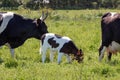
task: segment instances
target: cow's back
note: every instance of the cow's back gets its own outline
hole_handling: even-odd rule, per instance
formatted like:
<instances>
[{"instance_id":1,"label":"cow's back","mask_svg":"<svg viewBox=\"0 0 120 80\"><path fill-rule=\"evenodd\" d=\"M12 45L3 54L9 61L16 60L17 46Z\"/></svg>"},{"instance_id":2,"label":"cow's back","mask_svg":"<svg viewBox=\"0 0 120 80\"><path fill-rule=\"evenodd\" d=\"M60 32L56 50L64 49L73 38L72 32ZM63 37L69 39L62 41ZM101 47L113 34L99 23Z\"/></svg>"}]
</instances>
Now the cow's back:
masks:
<instances>
[{"instance_id":1,"label":"cow's back","mask_svg":"<svg viewBox=\"0 0 120 80\"><path fill-rule=\"evenodd\" d=\"M112 24L114 26L118 26L118 25L120 22L120 13L114 13L116 12L111 13L113 12L107 12L109 13L105 13L102 17L102 23L104 23L106 25L111 25Z\"/></svg>"}]
</instances>

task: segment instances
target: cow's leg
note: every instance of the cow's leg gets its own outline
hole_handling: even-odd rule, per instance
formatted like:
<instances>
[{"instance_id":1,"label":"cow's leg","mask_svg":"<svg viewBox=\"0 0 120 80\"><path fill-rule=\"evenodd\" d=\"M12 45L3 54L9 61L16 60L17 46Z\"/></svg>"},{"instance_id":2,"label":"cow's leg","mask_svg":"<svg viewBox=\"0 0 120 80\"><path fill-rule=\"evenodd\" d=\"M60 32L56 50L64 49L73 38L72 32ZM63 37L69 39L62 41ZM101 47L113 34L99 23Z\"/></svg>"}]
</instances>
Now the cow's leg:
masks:
<instances>
[{"instance_id":1,"label":"cow's leg","mask_svg":"<svg viewBox=\"0 0 120 80\"><path fill-rule=\"evenodd\" d=\"M58 52L58 64L60 64L63 54L63 53Z\"/></svg>"},{"instance_id":2,"label":"cow's leg","mask_svg":"<svg viewBox=\"0 0 120 80\"><path fill-rule=\"evenodd\" d=\"M50 52L50 61L53 62L54 56L54 51L52 49Z\"/></svg>"},{"instance_id":3,"label":"cow's leg","mask_svg":"<svg viewBox=\"0 0 120 80\"><path fill-rule=\"evenodd\" d=\"M15 53L14 49L10 48L11 57L14 58L14 53Z\"/></svg>"},{"instance_id":4,"label":"cow's leg","mask_svg":"<svg viewBox=\"0 0 120 80\"><path fill-rule=\"evenodd\" d=\"M99 49L99 61L101 61L103 59L106 48L105 46L101 46Z\"/></svg>"},{"instance_id":5,"label":"cow's leg","mask_svg":"<svg viewBox=\"0 0 120 80\"><path fill-rule=\"evenodd\" d=\"M9 47L12 59L13 57L14 59L14 54L15 52L13 48L12 49L9 43L4 44Z\"/></svg>"},{"instance_id":6,"label":"cow's leg","mask_svg":"<svg viewBox=\"0 0 120 80\"><path fill-rule=\"evenodd\" d=\"M112 54L113 53L109 52L107 54L108 61L110 61L112 56Z\"/></svg>"}]
</instances>

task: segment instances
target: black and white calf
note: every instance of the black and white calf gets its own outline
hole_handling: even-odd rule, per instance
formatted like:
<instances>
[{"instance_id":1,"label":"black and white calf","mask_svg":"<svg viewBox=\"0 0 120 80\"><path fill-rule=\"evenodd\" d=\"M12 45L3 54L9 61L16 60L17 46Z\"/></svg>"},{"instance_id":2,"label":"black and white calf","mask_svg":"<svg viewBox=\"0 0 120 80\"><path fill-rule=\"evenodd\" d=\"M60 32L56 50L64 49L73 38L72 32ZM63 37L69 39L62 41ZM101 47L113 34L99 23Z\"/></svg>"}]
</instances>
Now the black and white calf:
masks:
<instances>
[{"instance_id":1,"label":"black and white calf","mask_svg":"<svg viewBox=\"0 0 120 80\"><path fill-rule=\"evenodd\" d=\"M78 60L78 62L82 61L83 59L83 53L81 49L79 50L73 42L69 37L64 37L66 36L62 37L56 34L52 33L47 33L45 34L41 37L41 41L42 45L41 43L40 53L42 54L42 61L44 64L46 57L46 53L47 49L50 49L50 59L52 63L53 59L54 53L56 50L58 53L58 64L60 64L63 53L64 54L66 55L68 62L72 62L71 61L70 55L73 54L74 55L74 59Z\"/></svg>"},{"instance_id":2,"label":"black and white calf","mask_svg":"<svg viewBox=\"0 0 120 80\"><path fill-rule=\"evenodd\" d=\"M20 46L29 38L33 38L40 39L40 38L43 34L48 32L47 29L47 27L44 21L47 17L48 14L46 14L46 17L43 12L42 15L39 19L34 19L36 20L32 19L26 18L18 14L16 14L12 12L0 12L0 46L5 45L7 43L10 48L12 58L13 56L14 58L14 48L16 48Z\"/></svg>"},{"instance_id":3,"label":"black and white calf","mask_svg":"<svg viewBox=\"0 0 120 80\"><path fill-rule=\"evenodd\" d=\"M108 56L106 57L108 57L108 61L111 60L112 53L115 53L120 52L120 13L117 13L113 12L115 13L111 12L107 12L109 13L105 13L102 17L101 24L102 41L101 45L99 49L99 61L101 61L104 56L104 53L106 49L107 51Z\"/></svg>"}]
</instances>

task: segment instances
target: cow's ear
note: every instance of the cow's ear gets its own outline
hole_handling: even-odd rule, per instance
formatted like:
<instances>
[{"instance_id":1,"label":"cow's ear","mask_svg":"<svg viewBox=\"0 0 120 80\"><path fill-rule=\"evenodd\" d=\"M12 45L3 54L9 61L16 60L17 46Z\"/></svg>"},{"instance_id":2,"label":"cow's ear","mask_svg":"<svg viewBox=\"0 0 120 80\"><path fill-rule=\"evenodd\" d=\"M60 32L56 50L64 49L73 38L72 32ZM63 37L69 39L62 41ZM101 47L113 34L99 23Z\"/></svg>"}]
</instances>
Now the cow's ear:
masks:
<instances>
[{"instance_id":1,"label":"cow's ear","mask_svg":"<svg viewBox=\"0 0 120 80\"><path fill-rule=\"evenodd\" d=\"M39 19L37 19L37 24L40 24L41 22L41 20Z\"/></svg>"},{"instance_id":2,"label":"cow's ear","mask_svg":"<svg viewBox=\"0 0 120 80\"><path fill-rule=\"evenodd\" d=\"M36 19L35 22L38 27L41 22L41 20L40 19Z\"/></svg>"}]
</instances>

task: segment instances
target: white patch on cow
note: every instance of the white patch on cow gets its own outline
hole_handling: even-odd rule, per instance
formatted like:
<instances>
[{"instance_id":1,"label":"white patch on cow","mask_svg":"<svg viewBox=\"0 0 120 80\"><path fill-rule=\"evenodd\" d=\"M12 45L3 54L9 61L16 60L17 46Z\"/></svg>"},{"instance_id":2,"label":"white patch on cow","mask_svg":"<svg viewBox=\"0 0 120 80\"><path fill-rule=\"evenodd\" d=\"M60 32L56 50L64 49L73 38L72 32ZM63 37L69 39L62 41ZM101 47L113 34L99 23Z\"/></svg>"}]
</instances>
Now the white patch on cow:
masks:
<instances>
[{"instance_id":1,"label":"white patch on cow","mask_svg":"<svg viewBox=\"0 0 120 80\"><path fill-rule=\"evenodd\" d=\"M3 21L0 27L0 33L2 33L5 29L6 28L8 23L13 17L13 14L15 13L9 12L2 14Z\"/></svg>"},{"instance_id":2,"label":"white patch on cow","mask_svg":"<svg viewBox=\"0 0 120 80\"><path fill-rule=\"evenodd\" d=\"M101 53L99 57L99 61L101 61L103 57L106 50L106 49L105 45L101 51Z\"/></svg>"},{"instance_id":3,"label":"white patch on cow","mask_svg":"<svg viewBox=\"0 0 120 80\"><path fill-rule=\"evenodd\" d=\"M110 44L108 48L110 52L114 53L118 51L120 51L120 44L114 41L112 41L111 46Z\"/></svg>"},{"instance_id":4,"label":"white patch on cow","mask_svg":"<svg viewBox=\"0 0 120 80\"><path fill-rule=\"evenodd\" d=\"M111 12L111 17L115 17L113 16L117 13L115 12Z\"/></svg>"}]
</instances>

